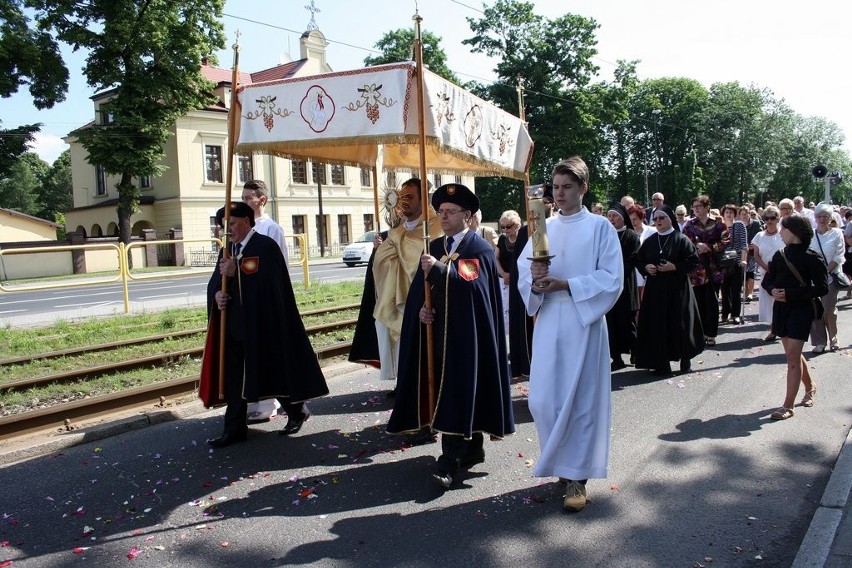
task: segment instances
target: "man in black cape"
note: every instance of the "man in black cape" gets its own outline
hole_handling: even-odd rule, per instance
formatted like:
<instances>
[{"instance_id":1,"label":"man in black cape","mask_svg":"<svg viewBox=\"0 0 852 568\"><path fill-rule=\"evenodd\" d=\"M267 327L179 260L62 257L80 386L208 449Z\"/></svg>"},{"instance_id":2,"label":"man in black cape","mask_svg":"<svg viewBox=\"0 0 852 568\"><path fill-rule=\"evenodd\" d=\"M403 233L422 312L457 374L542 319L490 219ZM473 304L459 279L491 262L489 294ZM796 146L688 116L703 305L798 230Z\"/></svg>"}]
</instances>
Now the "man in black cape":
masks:
<instances>
[{"instance_id":1,"label":"man in black cape","mask_svg":"<svg viewBox=\"0 0 852 568\"><path fill-rule=\"evenodd\" d=\"M212 310L226 310L225 371L225 401L227 405L222 436L207 442L217 448L243 441L247 438L246 414L247 403L267 398L278 398L288 415L288 422L280 434L296 433L309 416L303 402L329 393L315 354L310 344L298 311L285 260L277 243L271 238L254 232L254 213L247 204L233 201L230 205L229 244L233 248L231 258L226 260L220 251L219 261L208 284L208 310L211 320L220 316ZM218 359L218 337L212 340L209 336L202 366L202 397L207 405L219 403L218 397L208 395L216 390L209 383L218 373L212 372ZM228 293L221 292L222 277L228 278ZM217 219L222 219L224 208L217 213Z\"/></svg>"},{"instance_id":2,"label":"man in black cape","mask_svg":"<svg viewBox=\"0 0 852 568\"><path fill-rule=\"evenodd\" d=\"M402 328L397 397L387 428L390 433L413 433L425 425L442 434L442 450L433 479L444 488L449 488L461 471L484 461L483 433L497 439L515 431L512 409L500 288L493 245L467 229L470 217L479 207L478 199L465 185L447 184L436 190L432 200L445 236L431 241L429 254L424 254L408 295ZM426 323L431 323L434 331L434 382L430 384L427 369ZM424 277L431 287L432 312L424 308Z\"/></svg>"}]
</instances>

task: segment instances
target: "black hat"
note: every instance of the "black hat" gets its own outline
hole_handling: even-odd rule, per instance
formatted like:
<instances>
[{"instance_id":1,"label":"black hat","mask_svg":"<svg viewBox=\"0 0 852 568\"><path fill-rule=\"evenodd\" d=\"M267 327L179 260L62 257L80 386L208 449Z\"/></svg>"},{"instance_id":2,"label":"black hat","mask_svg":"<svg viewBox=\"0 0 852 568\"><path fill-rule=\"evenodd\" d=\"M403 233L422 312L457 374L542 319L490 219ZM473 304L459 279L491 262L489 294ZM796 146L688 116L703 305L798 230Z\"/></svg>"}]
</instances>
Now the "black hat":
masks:
<instances>
[{"instance_id":1,"label":"black hat","mask_svg":"<svg viewBox=\"0 0 852 568\"><path fill-rule=\"evenodd\" d=\"M608 206L607 212L614 211L622 217L623 221L626 226L630 227L630 218L626 208L619 202L614 202Z\"/></svg>"},{"instance_id":2,"label":"black hat","mask_svg":"<svg viewBox=\"0 0 852 568\"><path fill-rule=\"evenodd\" d=\"M254 212L249 205L243 202L230 202L230 217L243 218L248 218L251 227L255 227ZM218 210L215 217L217 224L221 227L223 224L225 209L224 207Z\"/></svg>"},{"instance_id":3,"label":"black hat","mask_svg":"<svg viewBox=\"0 0 852 568\"><path fill-rule=\"evenodd\" d=\"M470 189L461 184L450 183L440 186L434 193L431 200L433 208L437 211L442 203L451 203L457 205L475 215L479 208L479 199Z\"/></svg>"}]
</instances>

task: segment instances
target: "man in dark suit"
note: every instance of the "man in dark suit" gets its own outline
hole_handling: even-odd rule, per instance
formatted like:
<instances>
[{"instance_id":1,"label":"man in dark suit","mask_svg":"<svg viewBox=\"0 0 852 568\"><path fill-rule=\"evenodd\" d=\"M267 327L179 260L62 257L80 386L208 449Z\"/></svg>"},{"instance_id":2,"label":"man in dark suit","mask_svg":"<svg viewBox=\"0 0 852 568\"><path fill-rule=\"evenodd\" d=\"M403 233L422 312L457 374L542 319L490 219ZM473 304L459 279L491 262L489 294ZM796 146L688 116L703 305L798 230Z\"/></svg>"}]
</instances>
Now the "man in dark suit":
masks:
<instances>
[{"instance_id":1,"label":"man in dark suit","mask_svg":"<svg viewBox=\"0 0 852 568\"><path fill-rule=\"evenodd\" d=\"M220 317L213 307L226 314L224 401L227 405L222 436L207 442L216 449L246 440L247 434L246 415L248 402L269 398L278 398L288 415L288 423L280 433L285 435L297 433L309 416L304 401L328 394L327 386L299 315L285 260L277 243L272 239L254 231L254 212L246 203L234 202L230 204L230 221L227 228L231 257L226 259L220 252L219 262L208 284L208 308L211 319ZM214 390L209 384L211 377L218 375L215 363L218 359L218 337L207 341L202 368L202 398L208 406L220 403L216 386L216 396L208 395ZM228 278L227 294L221 290L222 278ZM217 219L224 217L224 207L217 215ZM216 333L211 326L207 334Z\"/></svg>"}]
</instances>

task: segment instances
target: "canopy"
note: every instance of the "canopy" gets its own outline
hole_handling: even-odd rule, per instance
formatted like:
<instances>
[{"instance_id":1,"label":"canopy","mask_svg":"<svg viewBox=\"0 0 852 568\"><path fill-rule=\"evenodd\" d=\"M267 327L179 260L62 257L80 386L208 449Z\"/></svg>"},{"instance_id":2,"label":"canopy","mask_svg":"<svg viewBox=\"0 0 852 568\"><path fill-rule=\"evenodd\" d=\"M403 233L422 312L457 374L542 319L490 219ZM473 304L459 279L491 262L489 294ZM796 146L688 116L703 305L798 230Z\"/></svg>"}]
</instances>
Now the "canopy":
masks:
<instances>
[{"instance_id":1,"label":"canopy","mask_svg":"<svg viewBox=\"0 0 852 568\"><path fill-rule=\"evenodd\" d=\"M408 62L242 86L238 93L241 118L236 153L261 153L351 165L377 166L390 171L402 169L418 172L420 167L418 144L417 89L415 63ZM424 69L426 158L427 167L431 172L508 177L522 179L532 157L533 143L524 123L519 119L431 72Z\"/></svg>"}]
</instances>

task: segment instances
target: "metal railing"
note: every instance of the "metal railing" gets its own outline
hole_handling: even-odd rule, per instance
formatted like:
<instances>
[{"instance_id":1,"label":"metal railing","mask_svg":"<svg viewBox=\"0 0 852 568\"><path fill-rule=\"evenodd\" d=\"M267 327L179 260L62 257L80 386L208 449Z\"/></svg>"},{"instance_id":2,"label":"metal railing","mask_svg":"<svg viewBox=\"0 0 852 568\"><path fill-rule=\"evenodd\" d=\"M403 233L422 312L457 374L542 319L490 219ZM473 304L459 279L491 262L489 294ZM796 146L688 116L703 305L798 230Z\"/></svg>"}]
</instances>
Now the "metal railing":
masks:
<instances>
[{"instance_id":1,"label":"metal railing","mask_svg":"<svg viewBox=\"0 0 852 568\"><path fill-rule=\"evenodd\" d=\"M128 285L130 281L142 281L175 277L196 276L196 271L172 271L144 274L133 274L127 260L133 248L195 242L214 243L221 249L222 241L216 238L209 239L187 239L155 241L144 241L134 242L127 245L123 243L104 243L81 245L70 245L51 247L33 247L16 249L0 250L0 258L11 255L102 250L115 250L118 269L115 275L94 276L90 279L82 280L66 280L56 283L8 287L0 283L0 291L8 293L49 290L62 288L109 284L121 282L125 313L130 313L130 305ZM306 289L310 287L310 280L307 250L308 250L306 235L302 234L289 235L298 240L301 253L298 263L302 265L303 273L303 284Z\"/></svg>"}]
</instances>

